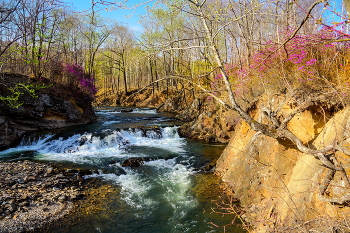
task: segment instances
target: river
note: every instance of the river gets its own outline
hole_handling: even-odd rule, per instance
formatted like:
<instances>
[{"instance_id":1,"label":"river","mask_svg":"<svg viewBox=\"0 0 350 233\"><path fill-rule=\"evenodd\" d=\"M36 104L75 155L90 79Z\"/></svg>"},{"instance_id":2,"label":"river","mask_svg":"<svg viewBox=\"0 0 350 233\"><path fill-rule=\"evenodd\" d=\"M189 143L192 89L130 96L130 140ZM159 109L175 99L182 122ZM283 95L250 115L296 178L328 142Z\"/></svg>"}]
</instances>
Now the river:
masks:
<instances>
[{"instance_id":1,"label":"river","mask_svg":"<svg viewBox=\"0 0 350 233\"><path fill-rule=\"evenodd\" d=\"M244 232L238 227L229 224L234 217L213 213L212 208L216 208L213 200L218 200L219 194L217 187L218 182L213 175L199 172L200 168L213 159L218 158L225 145L188 140L178 136L177 129L181 123L173 119L173 115L168 113L157 113L155 109L143 108L133 108L131 112L125 112L121 107L101 107L95 110L98 117L97 123L88 125L43 132L25 138L19 146L2 152L0 156L2 160L13 160L26 159L43 161L64 166L82 167L93 170L93 174L83 178L97 177L108 184L107 193L96 203L89 205L95 210L83 214L71 224L50 229L51 233L94 232L150 233L185 232ZM123 160L140 157L145 159L144 164L139 167L121 167ZM229 225L225 228L215 227L211 223L220 226Z\"/></svg>"}]
</instances>

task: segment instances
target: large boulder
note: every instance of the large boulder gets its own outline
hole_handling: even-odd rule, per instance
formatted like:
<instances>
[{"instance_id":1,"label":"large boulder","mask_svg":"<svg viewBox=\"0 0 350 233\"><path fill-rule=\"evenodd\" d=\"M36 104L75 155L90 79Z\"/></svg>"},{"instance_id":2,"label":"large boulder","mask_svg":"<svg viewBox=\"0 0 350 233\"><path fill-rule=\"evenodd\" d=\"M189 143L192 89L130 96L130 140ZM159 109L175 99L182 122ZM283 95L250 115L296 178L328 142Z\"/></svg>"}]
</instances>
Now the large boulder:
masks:
<instances>
[{"instance_id":1,"label":"large boulder","mask_svg":"<svg viewBox=\"0 0 350 233\"><path fill-rule=\"evenodd\" d=\"M49 129L53 129L76 125L88 124L97 120L93 109L91 105L91 97L85 93L81 92L78 88L55 83L46 79L37 79L22 75L5 73L0 75L0 97L7 97L13 95L13 91L9 90L18 84L22 84L26 86L32 85L35 95L34 97L24 88L18 90L23 94L21 94L17 101L21 105L17 107L9 106L8 102L0 100L0 150L16 145L21 139L26 132Z\"/></svg>"}]
</instances>

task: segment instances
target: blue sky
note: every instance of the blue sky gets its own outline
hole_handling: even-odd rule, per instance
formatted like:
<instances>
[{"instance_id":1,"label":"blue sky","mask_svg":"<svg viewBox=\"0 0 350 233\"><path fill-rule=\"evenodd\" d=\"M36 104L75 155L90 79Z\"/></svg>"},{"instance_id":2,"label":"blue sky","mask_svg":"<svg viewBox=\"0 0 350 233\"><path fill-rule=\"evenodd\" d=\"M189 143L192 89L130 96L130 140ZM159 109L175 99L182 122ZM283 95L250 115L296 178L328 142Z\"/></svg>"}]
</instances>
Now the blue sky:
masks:
<instances>
[{"instance_id":1,"label":"blue sky","mask_svg":"<svg viewBox=\"0 0 350 233\"><path fill-rule=\"evenodd\" d=\"M109 9L108 11L104 10L99 11L100 15L106 18L112 18L118 22L126 24L128 26L137 33L143 32L142 25L138 22L142 19L138 16L146 15L146 7L152 3L147 3L149 4L142 5L133 9L122 9L118 8L114 9ZM79 12L87 10L91 7L91 0L63 0L69 6L74 10ZM147 2L147 0L128 0L126 4L127 7L131 8L136 5L139 5L140 3ZM109 7L109 8L112 6L106 6L98 5L102 9ZM99 0L95 0L96 3ZM110 0L111 3L114 0ZM118 2L123 2L122 0Z\"/></svg>"},{"instance_id":2,"label":"blue sky","mask_svg":"<svg viewBox=\"0 0 350 233\"><path fill-rule=\"evenodd\" d=\"M106 11L104 10L98 11L100 15L106 18L110 18L115 20L118 22L123 23L137 33L143 33L143 28L139 21L142 20L140 16L145 15L146 13L146 7L150 7L155 0L152 1L148 0L127 0L126 2L126 6L134 9L125 9L117 8L114 10L110 9ZM65 2L74 10L81 12L81 11L88 10L91 6L91 0L62 0ZM336 21L341 21L338 17L328 11L326 11L325 19L324 20L329 23ZM342 8L342 0L329 0L330 5L331 3L332 8L339 12ZM142 5L134 8L132 7L148 1L150 1L150 3ZM110 2L124 2L125 0L107 0ZM105 6L99 5L100 9L103 9L109 7L111 6ZM96 3L100 0L95 0Z\"/></svg>"}]
</instances>

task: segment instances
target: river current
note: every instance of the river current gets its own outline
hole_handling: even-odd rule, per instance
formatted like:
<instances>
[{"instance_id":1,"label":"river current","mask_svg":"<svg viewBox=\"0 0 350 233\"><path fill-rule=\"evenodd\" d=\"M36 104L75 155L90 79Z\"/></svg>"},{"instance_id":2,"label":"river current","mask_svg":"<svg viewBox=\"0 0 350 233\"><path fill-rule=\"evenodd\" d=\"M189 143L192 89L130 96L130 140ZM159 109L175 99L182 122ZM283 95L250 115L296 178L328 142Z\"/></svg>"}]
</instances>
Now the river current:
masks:
<instances>
[{"instance_id":1,"label":"river current","mask_svg":"<svg viewBox=\"0 0 350 233\"><path fill-rule=\"evenodd\" d=\"M94 232L150 233L185 232L243 232L239 228L230 225L233 216L223 216L212 211L215 206L214 200L218 200L218 192L213 192L217 185L213 175L200 173L200 168L213 159L218 158L225 145L188 140L179 136L177 130L181 122L175 121L172 114L166 113L157 113L155 109L143 108L134 108L126 113L121 107L101 107L95 110L99 120L94 124L51 131L47 131L25 138L19 146L0 152L0 159L8 161L23 159L38 160L60 165L78 167L94 170L93 174L83 178L96 177L107 183L112 191L95 210L82 216L71 224L56 227L49 232L79 233ZM127 159L137 157L144 158L144 164L139 167L122 167L122 162ZM225 229L221 227L217 228L213 224L220 226L229 225Z\"/></svg>"}]
</instances>

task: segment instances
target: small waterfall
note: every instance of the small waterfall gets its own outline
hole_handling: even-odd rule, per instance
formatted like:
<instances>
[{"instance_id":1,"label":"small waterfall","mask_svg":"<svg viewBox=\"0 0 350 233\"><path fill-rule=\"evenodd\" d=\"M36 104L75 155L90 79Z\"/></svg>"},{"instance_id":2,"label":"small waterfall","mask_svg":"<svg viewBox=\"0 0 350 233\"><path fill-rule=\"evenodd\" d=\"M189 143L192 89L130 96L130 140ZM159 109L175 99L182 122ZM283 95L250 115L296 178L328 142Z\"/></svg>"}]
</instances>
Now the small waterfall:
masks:
<instances>
[{"instance_id":1,"label":"small waterfall","mask_svg":"<svg viewBox=\"0 0 350 233\"><path fill-rule=\"evenodd\" d=\"M84 128L69 129L36 137L25 138L19 146L0 152L0 158L12 157L27 152L37 160L47 161L64 164L71 164L90 169L95 173L83 178L98 177L113 185L117 190L108 206L111 210L105 211L108 215L101 214L96 220L88 218L68 228L62 227L54 232L84 232L91 224L91 229L97 229L101 232L199 232L217 232L209 228L206 222L208 217L203 215L203 203L199 202L194 191L196 181L198 165L203 163L201 152L202 144L188 141L177 134L178 126L169 126L173 121L167 114L156 113L156 109L127 109L122 111L118 108L99 108L97 112L99 122L88 127ZM122 167L123 161L131 158L143 158L143 164L138 167Z\"/></svg>"},{"instance_id":2,"label":"small waterfall","mask_svg":"<svg viewBox=\"0 0 350 233\"><path fill-rule=\"evenodd\" d=\"M167 127L154 129L150 128L138 129L140 128L125 130L113 130L108 129L102 132L103 135L95 135L92 133L78 134L65 138L61 137L53 139L54 135L48 135L40 137L36 140L32 139L24 139L18 148L14 148L1 152L0 154L13 153L17 151L36 151L38 155L38 159L44 160L65 161L70 161L76 163L95 163L94 159L109 158L114 160L118 158L123 159L127 157L149 157L150 155L139 150L137 154L130 154L128 151L129 148L142 147L147 149L156 151L158 149L172 153L181 153L185 144L185 140L179 137L177 131L177 127ZM162 157L162 154L157 154L157 158Z\"/></svg>"}]
</instances>

